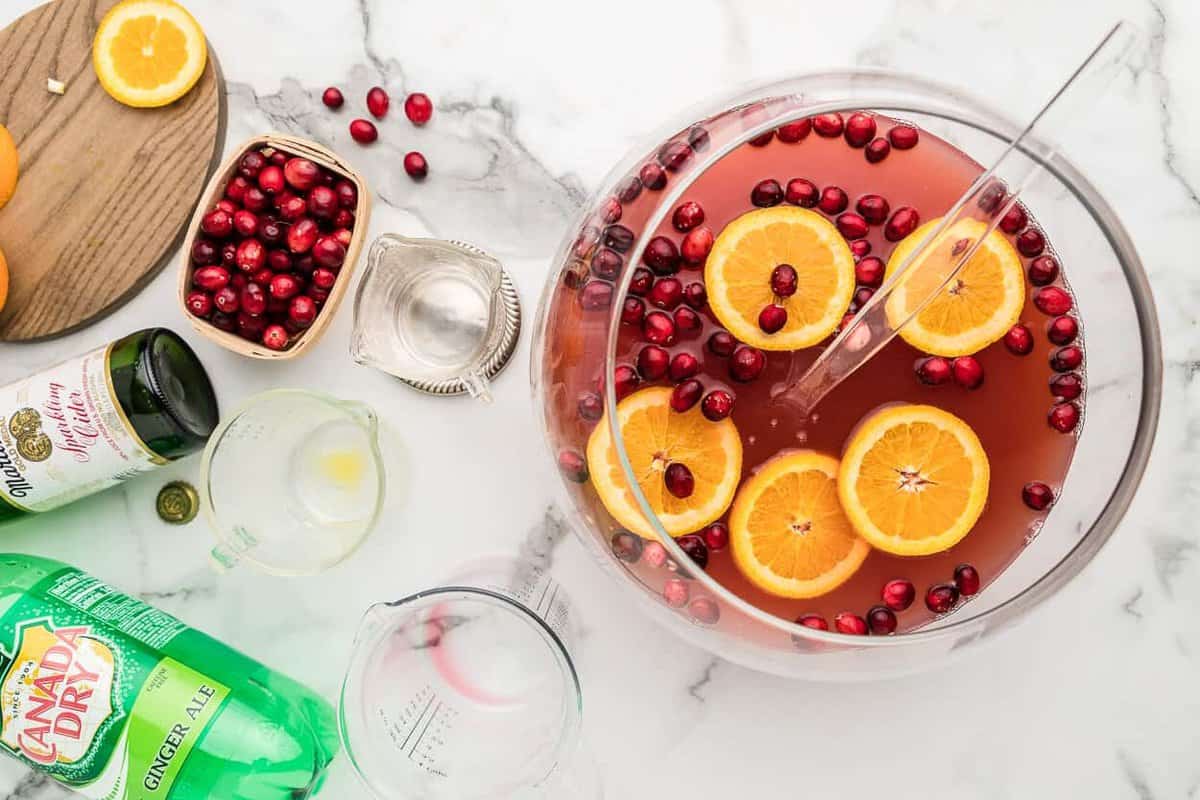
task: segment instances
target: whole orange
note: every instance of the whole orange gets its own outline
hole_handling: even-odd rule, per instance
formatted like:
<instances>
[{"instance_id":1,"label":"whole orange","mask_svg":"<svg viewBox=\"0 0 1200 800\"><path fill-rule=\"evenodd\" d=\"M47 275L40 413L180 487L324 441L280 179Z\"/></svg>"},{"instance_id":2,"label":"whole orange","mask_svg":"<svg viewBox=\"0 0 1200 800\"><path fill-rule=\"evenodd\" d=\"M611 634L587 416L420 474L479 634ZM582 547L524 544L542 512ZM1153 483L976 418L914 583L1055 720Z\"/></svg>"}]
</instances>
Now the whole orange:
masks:
<instances>
[{"instance_id":1,"label":"whole orange","mask_svg":"<svg viewBox=\"0 0 1200 800\"><path fill-rule=\"evenodd\" d=\"M12 196L16 187L19 171L19 164L17 151L15 143L10 132L0 123L0 208L3 208Z\"/></svg>"}]
</instances>

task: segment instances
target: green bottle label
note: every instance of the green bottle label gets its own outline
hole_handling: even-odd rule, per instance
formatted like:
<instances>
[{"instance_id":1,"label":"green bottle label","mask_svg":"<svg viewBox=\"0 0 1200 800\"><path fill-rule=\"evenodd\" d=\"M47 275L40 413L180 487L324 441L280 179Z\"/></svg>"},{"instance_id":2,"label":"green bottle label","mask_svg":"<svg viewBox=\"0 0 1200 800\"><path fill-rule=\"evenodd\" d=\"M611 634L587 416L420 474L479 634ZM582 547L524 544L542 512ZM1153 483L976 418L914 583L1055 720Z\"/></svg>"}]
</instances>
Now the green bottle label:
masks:
<instances>
[{"instance_id":1,"label":"green bottle label","mask_svg":"<svg viewBox=\"0 0 1200 800\"><path fill-rule=\"evenodd\" d=\"M51 575L14 603L0 619L0 642L12 643L0 656L0 745L31 765L42 770L93 800L155 800L167 798L192 749L216 716L230 689L184 664L162 655L161 649L187 628L179 620L71 567Z\"/></svg>"}]
</instances>

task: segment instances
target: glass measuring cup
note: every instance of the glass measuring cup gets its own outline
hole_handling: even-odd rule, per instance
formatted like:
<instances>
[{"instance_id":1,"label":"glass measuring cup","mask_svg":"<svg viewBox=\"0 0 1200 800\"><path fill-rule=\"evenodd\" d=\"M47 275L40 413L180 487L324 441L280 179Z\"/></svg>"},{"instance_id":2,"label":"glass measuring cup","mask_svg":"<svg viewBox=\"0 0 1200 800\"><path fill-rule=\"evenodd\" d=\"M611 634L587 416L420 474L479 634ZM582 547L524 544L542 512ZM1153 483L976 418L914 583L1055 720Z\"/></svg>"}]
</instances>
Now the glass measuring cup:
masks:
<instances>
[{"instance_id":1,"label":"glass measuring cup","mask_svg":"<svg viewBox=\"0 0 1200 800\"><path fill-rule=\"evenodd\" d=\"M373 605L364 615L341 694L340 730L354 770L377 797L468 800L479 798L599 798L598 786L579 745L582 709L580 683L566 645L571 636L568 600L558 584L542 569L524 561L502 558L476 562L442 585L396 602Z\"/></svg>"},{"instance_id":2,"label":"glass measuring cup","mask_svg":"<svg viewBox=\"0 0 1200 800\"><path fill-rule=\"evenodd\" d=\"M316 574L337 564L353 553L375 526L385 495L385 469L379 446L379 427L376 413L367 406L301 390L283 389L257 395L223 423L210 439L203 458L201 504L219 543L212 551L213 566L224 571L243 561L268 574L287 575Z\"/></svg>"},{"instance_id":3,"label":"glass measuring cup","mask_svg":"<svg viewBox=\"0 0 1200 800\"><path fill-rule=\"evenodd\" d=\"M510 358L519 331L519 300L499 261L479 249L462 243L385 234L373 243L354 304L354 330L350 351L356 362L389 373L421 391L441 395L467 393L486 402L491 402L490 380Z\"/></svg>"}]
</instances>

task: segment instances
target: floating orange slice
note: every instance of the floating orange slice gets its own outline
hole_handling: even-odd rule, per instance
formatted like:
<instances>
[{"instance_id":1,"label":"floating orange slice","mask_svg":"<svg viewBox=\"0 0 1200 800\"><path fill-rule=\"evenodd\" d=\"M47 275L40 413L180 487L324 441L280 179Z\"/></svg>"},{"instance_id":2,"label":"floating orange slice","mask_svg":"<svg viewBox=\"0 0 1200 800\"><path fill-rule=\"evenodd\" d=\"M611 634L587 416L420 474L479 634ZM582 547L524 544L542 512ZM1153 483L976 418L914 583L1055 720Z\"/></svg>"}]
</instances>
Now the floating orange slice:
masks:
<instances>
[{"instance_id":1,"label":"floating orange slice","mask_svg":"<svg viewBox=\"0 0 1200 800\"><path fill-rule=\"evenodd\" d=\"M899 335L912 346L927 353L949 357L974 354L1002 338L1019 319L1024 306L1026 290L1020 258L1008 240L998 232L992 231L953 282L899 330ZM979 239L986 227L983 222L964 218L942 234L931 251L919 262L913 264L904 283L893 290L887 301L886 311L893 324L898 325L909 316L923 298L928 297L943 280L961 249ZM885 277L890 278L941 219L935 219L923 225L899 243L889 259Z\"/></svg>"},{"instance_id":2,"label":"floating orange slice","mask_svg":"<svg viewBox=\"0 0 1200 800\"><path fill-rule=\"evenodd\" d=\"M672 410L669 403L672 389L655 387L641 390L624 399L617 407L619 426L632 467L638 483L665 530L674 537L697 530L719 518L729 507L741 476L742 446L737 429L729 418L716 423L707 420L697 406L682 414ZM643 514L621 468L606 416L594 430L587 445L587 459L593 485L605 506L620 525L646 538L657 538L654 530ZM694 490L688 498L678 498L665 488L664 472L670 463L682 463L694 476Z\"/></svg>"},{"instance_id":3,"label":"floating orange slice","mask_svg":"<svg viewBox=\"0 0 1200 800\"><path fill-rule=\"evenodd\" d=\"M837 492L838 460L830 456L807 450L781 455L767 462L739 491L730 516L731 546L735 562L746 577L759 588L776 596L799 599L820 596L839 586L855 573L871 550L869 544L858 535L842 511Z\"/></svg>"},{"instance_id":4,"label":"floating orange slice","mask_svg":"<svg viewBox=\"0 0 1200 800\"><path fill-rule=\"evenodd\" d=\"M189 92L203 74L207 59L207 46L203 31L194 18L181 6L171 0L124 0L112 8L101 22L93 42L93 64L101 85L117 101L132 107L158 107L172 103Z\"/></svg>"},{"instance_id":5,"label":"floating orange slice","mask_svg":"<svg viewBox=\"0 0 1200 800\"><path fill-rule=\"evenodd\" d=\"M4 126L0 124L0 208L4 207L11 198L15 190L19 174L19 161L17 148L10 132Z\"/></svg>"},{"instance_id":6,"label":"floating orange slice","mask_svg":"<svg viewBox=\"0 0 1200 800\"><path fill-rule=\"evenodd\" d=\"M838 490L842 506L855 530L875 548L900 556L918 556L941 552L955 545L968 534L985 508L991 475L988 459L977 436L965 422L944 410L928 405L899 404L876 411L861 422L845 448L838 476Z\"/></svg>"},{"instance_id":7,"label":"floating orange slice","mask_svg":"<svg viewBox=\"0 0 1200 800\"><path fill-rule=\"evenodd\" d=\"M739 340L765 350L782 351L796 350L815 345L832 333L846 312L855 287L854 260L848 246L833 224L819 214L801 207L781 206L747 212L726 226L717 239L706 262L705 277L711 309L723 325ZM797 289L789 298L776 297L771 286L771 274L780 263L792 266L797 273ZM776 333L767 333L758 325L761 311L774 303L787 311L787 321Z\"/></svg>"}]
</instances>

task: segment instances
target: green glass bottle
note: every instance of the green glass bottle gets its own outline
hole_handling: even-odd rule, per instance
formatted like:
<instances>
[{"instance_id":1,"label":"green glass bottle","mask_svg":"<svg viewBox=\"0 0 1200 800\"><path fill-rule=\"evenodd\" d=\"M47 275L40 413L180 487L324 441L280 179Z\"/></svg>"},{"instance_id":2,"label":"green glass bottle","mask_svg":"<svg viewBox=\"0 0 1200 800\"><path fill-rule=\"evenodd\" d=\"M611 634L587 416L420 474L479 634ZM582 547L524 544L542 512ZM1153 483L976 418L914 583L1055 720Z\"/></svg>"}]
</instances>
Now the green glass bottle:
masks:
<instances>
[{"instance_id":1,"label":"green glass bottle","mask_svg":"<svg viewBox=\"0 0 1200 800\"><path fill-rule=\"evenodd\" d=\"M113 486L129 478L202 449L218 423L219 411L212 385L198 357L182 339L170 330L158 328L139 332L0 389L0 522L56 508Z\"/></svg>"}]
</instances>

